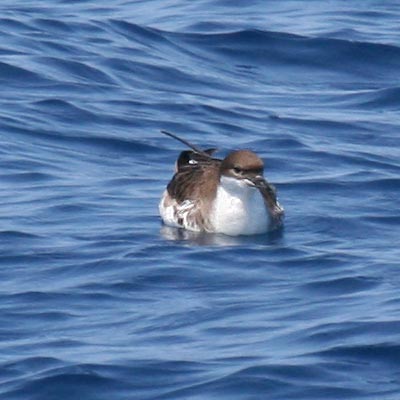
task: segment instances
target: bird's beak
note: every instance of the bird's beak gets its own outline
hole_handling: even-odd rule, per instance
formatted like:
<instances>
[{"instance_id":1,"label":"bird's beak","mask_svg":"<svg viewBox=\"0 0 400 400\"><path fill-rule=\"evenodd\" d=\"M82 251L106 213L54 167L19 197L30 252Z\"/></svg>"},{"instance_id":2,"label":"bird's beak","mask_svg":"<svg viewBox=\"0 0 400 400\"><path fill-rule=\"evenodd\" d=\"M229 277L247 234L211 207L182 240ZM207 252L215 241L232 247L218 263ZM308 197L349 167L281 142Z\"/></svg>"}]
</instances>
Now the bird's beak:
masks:
<instances>
[{"instance_id":1,"label":"bird's beak","mask_svg":"<svg viewBox=\"0 0 400 400\"><path fill-rule=\"evenodd\" d=\"M264 189L268 191L271 191L274 195L276 191L273 185L269 184L262 175L254 175L256 176L246 177L245 179L246 183L250 186L256 187L260 189Z\"/></svg>"}]
</instances>

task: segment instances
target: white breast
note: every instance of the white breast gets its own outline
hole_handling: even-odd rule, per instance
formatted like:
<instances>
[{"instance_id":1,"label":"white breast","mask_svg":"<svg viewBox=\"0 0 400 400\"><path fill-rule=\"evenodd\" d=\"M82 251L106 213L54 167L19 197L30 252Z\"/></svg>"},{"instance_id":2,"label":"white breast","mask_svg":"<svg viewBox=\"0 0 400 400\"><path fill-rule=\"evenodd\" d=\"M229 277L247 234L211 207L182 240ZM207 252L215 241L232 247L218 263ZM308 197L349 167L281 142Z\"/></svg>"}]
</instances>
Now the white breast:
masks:
<instances>
[{"instance_id":1,"label":"white breast","mask_svg":"<svg viewBox=\"0 0 400 400\"><path fill-rule=\"evenodd\" d=\"M221 179L211 213L211 222L216 232L223 233L229 235L249 235L267 232L269 225L269 215L262 196L257 188L248 186L245 182L229 177L222 176Z\"/></svg>"}]
</instances>

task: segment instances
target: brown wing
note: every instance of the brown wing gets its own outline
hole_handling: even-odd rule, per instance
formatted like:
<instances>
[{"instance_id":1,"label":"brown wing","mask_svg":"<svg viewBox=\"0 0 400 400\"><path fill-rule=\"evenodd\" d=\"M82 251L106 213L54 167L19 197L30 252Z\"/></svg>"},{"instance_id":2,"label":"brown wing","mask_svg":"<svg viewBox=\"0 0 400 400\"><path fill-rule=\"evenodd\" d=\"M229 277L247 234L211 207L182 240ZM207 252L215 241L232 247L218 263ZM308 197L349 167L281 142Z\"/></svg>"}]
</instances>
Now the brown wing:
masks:
<instances>
[{"instance_id":1,"label":"brown wing","mask_svg":"<svg viewBox=\"0 0 400 400\"><path fill-rule=\"evenodd\" d=\"M178 170L168 184L167 189L170 196L180 203L186 200L199 201L210 201L214 198L219 179L219 168L221 161L216 159L201 159L201 156L197 155L193 164L187 163L178 164Z\"/></svg>"},{"instance_id":2,"label":"brown wing","mask_svg":"<svg viewBox=\"0 0 400 400\"><path fill-rule=\"evenodd\" d=\"M207 161L202 160L192 164L182 165L173 177L167 187L169 198L177 203L175 218L178 224L194 230L203 231L211 231L212 227L210 221L210 213L212 201L215 196L219 180L219 168L221 160L207 159Z\"/></svg>"}]
</instances>

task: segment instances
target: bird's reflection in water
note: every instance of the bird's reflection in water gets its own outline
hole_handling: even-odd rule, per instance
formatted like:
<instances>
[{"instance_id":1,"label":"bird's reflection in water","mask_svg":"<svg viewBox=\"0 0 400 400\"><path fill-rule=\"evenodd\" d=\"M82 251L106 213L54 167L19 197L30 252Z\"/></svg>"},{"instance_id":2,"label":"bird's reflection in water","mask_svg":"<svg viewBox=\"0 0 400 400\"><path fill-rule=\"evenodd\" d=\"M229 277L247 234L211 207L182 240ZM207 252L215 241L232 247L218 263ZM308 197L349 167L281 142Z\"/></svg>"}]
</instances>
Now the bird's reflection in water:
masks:
<instances>
[{"instance_id":1,"label":"bird's reflection in water","mask_svg":"<svg viewBox=\"0 0 400 400\"><path fill-rule=\"evenodd\" d=\"M283 227L261 235L243 236L229 236L222 234L189 231L185 229L166 226L165 224L161 226L160 233L163 238L167 240L181 242L186 242L190 244L201 246L237 246L249 244L267 245L271 245L280 243L283 237Z\"/></svg>"}]
</instances>

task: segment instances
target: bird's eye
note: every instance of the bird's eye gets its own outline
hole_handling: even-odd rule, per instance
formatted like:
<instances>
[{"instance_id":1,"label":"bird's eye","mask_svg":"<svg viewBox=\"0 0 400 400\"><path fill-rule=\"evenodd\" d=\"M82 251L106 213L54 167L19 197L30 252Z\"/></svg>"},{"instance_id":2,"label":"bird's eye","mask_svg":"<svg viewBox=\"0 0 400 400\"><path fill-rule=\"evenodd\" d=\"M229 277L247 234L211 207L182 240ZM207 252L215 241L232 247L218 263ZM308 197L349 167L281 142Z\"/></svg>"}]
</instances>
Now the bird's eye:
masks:
<instances>
[{"instance_id":1,"label":"bird's eye","mask_svg":"<svg viewBox=\"0 0 400 400\"><path fill-rule=\"evenodd\" d=\"M235 167L233 168L234 172L239 174L243 172L243 170L239 167Z\"/></svg>"}]
</instances>

